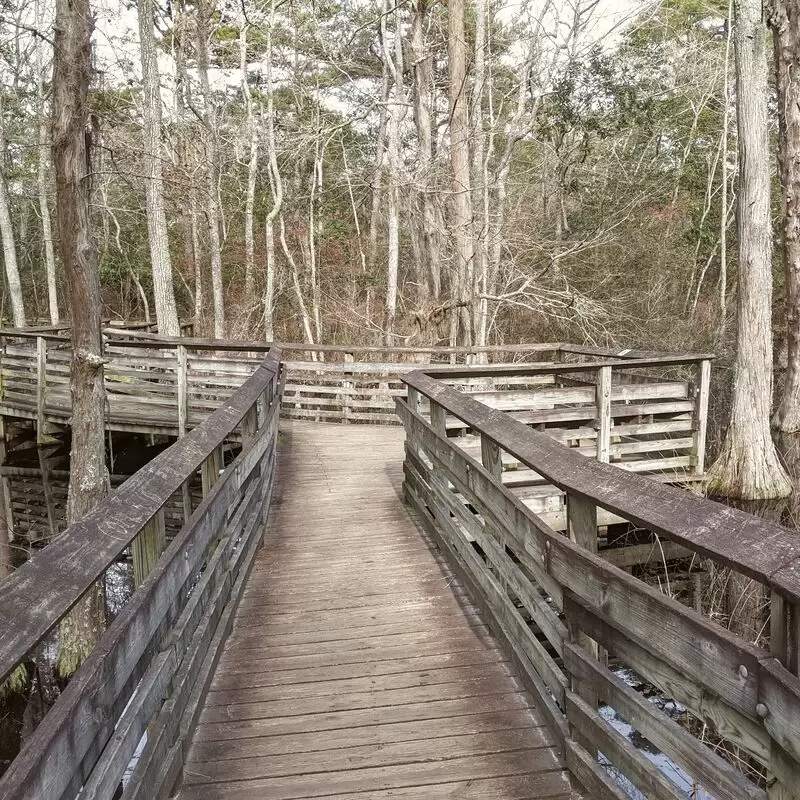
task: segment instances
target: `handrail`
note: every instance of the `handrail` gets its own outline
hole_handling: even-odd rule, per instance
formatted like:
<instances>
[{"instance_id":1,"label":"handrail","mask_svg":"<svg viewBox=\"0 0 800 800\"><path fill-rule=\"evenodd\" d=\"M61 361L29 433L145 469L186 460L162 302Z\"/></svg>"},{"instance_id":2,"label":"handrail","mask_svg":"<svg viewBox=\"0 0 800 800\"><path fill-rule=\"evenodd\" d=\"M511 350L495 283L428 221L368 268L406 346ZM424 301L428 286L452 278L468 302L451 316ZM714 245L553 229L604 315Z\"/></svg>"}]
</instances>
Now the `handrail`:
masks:
<instances>
[{"instance_id":1,"label":"handrail","mask_svg":"<svg viewBox=\"0 0 800 800\"><path fill-rule=\"evenodd\" d=\"M462 378L536 375L595 371L602 367L623 366L628 369L686 365L702 361L714 360L714 355L705 353L690 353L688 354L669 354L635 358L617 357L588 362L556 362L551 364L531 366L515 364L490 364L472 367L441 365L419 371L432 378Z\"/></svg>"},{"instance_id":2,"label":"handrail","mask_svg":"<svg viewBox=\"0 0 800 800\"><path fill-rule=\"evenodd\" d=\"M613 361L645 359L652 361L656 364L668 361L678 363L714 358L713 354L703 353L675 353L624 349L620 352L609 348L591 348L560 342L541 342L514 344L451 347L442 345L416 346L346 345L278 341L273 342L190 337L166 337L155 333L126 328L104 327L103 332L109 339L110 344L135 348L161 347L168 348L181 345L191 349L239 352L266 352L272 347L279 347L284 353L297 352L335 353L343 354L356 353L387 353L401 355L458 355L508 353L561 352L570 354L599 356ZM24 329L0 328L0 337L27 339L44 338L51 341L69 342L69 336L50 333L48 329ZM68 326L60 326L56 330L68 330Z\"/></svg>"},{"instance_id":3,"label":"handrail","mask_svg":"<svg viewBox=\"0 0 800 800\"><path fill-rule=\"evenodd\" d=\"M187 478L202 465L240 424L257 399L280 371L281 351L273 349L247 382L222 406L212 413L206 420L153 459L81 520L71 526L51 544L33 556L0 584L0 681L5 680L24 656L50 632L125 548L129 546L137 534L174 493L180 490Z\"/></svg>"},{"instance_id":4,"label":"handrail","mask_svg":"<svg viewBox=\"0 0 800 800\"><path fill-rule=\"evenodd\" d=\"M488 437L499 447L564 491L578 496L679 544L686 546L800 601L800 575L795 577L795 568L800 568L800 543L795 535L782 526L722 504L579 455L503 412L492 409L436 379L437 372L416 371L403 376L403 382L439 405L477 432Z\"/></svg>"},{"instance_id":5,"label":"handrail","mask_svg":"<svg viewBox=\"0 0 800 800\"><path fill-rule=\"evenodd\" d=\"M274 348L245 384L207 420L154 459L84 518L0 585L0 664L4 674L64 616L124 548L132 544L135 590L49 712L45 724L38 726L0 780L0 800L65 800L72 797L107 798L114 795L135 754L137 760L123 790L125 800L145 800L170 793L212 675L262 537L274 479L278 415L282 385L280 351ZM166 546L163 506L174 494L183 491L185 525ZM224 465L222 444L238 429L243 447L231 463ZM193 509L188 485L200 468L203 500Z\"/></svg>"},{"instance_id":6,"label":"handrail","mask_svg":"<svg viewBox=\"0 0 800 800\"><path fill-rule=\"evenodd\" d=\"M647 797L671 800L687 796L598 712L599 701L606 704L683 770L686 776L720 800L766 800L768 792L625 682L607 666L606 652L682 706L713 735L738 747L775 784L768 795L795 799L800 781L800 649L797 633L800 616L800 544L795 533L765 520L580 455L500 410L491 408L420 370L403 376L409 396L396 398L396 409L406 428L405 495L487 617L556 736L563 742L568 767L592 795L615 798L627 797L598 761L598 752ZM770 649L756 647L712 620L606 560L614 550L598 551L598 509L607 509L633 525L686 547L679 558L695 552L771 588ZM502 454L507 453L566 493L569 538L557 533L504 484ZM463 449L461 437L447 437L447 415L454 416L481 439L479 459ZM429 399L429 416L423 416L423 397Z\"/></svg>"}]
</instances>

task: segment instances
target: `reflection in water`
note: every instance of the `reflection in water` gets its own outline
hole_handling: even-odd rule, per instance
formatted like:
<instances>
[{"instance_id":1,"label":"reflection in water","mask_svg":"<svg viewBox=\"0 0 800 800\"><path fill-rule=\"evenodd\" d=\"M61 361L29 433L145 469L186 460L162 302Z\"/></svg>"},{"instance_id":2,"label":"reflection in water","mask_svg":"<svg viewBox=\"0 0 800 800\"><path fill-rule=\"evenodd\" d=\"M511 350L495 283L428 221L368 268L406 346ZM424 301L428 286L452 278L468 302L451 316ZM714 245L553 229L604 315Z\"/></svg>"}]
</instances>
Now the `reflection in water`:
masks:
<instances>
[{"instance_id":1,"label":"reflection in water","mask_svg":"<svg viewBox=\"0 0 800 800\"><path fill-rule=\"evenodd\" d=\"M598 712L619 733L628 739L640 753L658 768L660 772L693 800L714 800L714 797L679 766L621 718L613 708L604 705ZM607 770L633 800L649 800L601 754L601 761ZM647 699L671 718L676 719L685 713L686 709L674 701L659 694L654 694ZM646 684L629 669L621 668L613 671L633 689L640 689Z\"/></svg>"}]
</instances>

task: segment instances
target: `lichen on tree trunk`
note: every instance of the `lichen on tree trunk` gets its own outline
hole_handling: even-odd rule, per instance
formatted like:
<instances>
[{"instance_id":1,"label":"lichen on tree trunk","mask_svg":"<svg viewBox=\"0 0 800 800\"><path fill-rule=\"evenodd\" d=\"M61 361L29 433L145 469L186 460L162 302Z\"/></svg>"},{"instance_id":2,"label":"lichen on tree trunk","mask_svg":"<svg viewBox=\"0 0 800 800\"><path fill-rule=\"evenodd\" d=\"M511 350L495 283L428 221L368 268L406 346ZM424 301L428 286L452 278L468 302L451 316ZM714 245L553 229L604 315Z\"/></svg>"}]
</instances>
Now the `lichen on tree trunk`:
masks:
<instances>
[{"instance_id":1,"label":"lichen on tree trunk","mask_svg":"<svg viewBox=\"0 0 800 800\"><path fill-rule=\"evenodd\" d=\"M91 134L87 133L89 117L88 94L90 77L92 16L88 0L57 0L54 45L53 102L53 160L56 176L57 217L61 255L65 270L70 315L72 356L70 381L72 401L72 440L67 511L67 523L72 524L93 509L107 493L109 483L105 460L104 423L105 393L103 379L100 290L98 256L91 230ZM62 622L59 652L59 671L65 675L71 674L92 650L105 626L105 606L102 584L91 588Z\"/></svg>"}]
</instances>

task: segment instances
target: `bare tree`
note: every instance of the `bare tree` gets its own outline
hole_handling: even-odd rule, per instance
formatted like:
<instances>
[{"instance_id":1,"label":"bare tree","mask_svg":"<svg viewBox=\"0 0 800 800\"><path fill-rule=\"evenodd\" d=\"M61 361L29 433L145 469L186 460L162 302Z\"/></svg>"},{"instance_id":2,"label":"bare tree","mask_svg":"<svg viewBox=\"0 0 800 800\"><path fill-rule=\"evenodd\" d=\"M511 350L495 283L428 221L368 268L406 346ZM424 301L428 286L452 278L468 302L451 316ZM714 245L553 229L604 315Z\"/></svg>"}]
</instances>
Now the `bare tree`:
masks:
<instances>
[{"instance_id":1,"label":"bare tree","mask_svg":"<svg viewBox=\"0 0 800 800\"><path fill-rule=\"evenodd\" d=\"M274 312L277 269L275 241L275 221L281 213L283 198L283 182L278 168L274 118L274 89L272 75L272 34L275 22L275 0L271 0L268 23L264 30L264 89L266 97L266 124L269 181L273 198L273 204L266 216L265 223L266 257L266 277L264 295L264 321L265 337L267 341L274 341ZM285 241L283 216L280 220L281 232L281 242Z\"/></svg>"},{"instance_id":2,"label":"bare tree","mask_svg":"<svg viewBox=\"0 0 800 800\"><path fill-rule=\"evenodd\" d=\"M780 462L771 437L769 423L772 392L772 362L771 309L772 305L770 183L767 108L767 33L760 0L738 0L735 35L736 82L739 158L740 162L737 215L739 242L738 336L731 415L721 454L709 472L709 490L717 494L749 500L782 497L791 493L792 485Z\"/></svg>"},{"instance_id":3,"label":"bare tree","mask_svg":"<svg viewBox=\"0 0 800 800\"><path fill-rule=\"evenodd\" d=\"M780 434L800 435L800 10L795 3L784 0L773 0L770 7L769 22L773 32L778 99L779 139L779 169L783 194L783 231L782 242L785 275L788 359L782 398L773 419L773 426Z\"/></svg>"},{"instance_id":4,"label":"bare tree","mask_svg":"<svg viewBox=\"0 0 800 800\"><path fill-rule=\"evenodd\" d=\"M5 170L2 165L4 161L0 161L0 237L2 245L7 285L11 302L14 327L22 327L26 326L26 320L20 276L17 259L17 251ZM0 95L0 154L5 154L7 145L5 131L4 106Z\"/></svg>"},{"instance_id":5,"label":"bare tree","mask_svg":"<svg viewBox=\"0 0 800 800\"><path fill-rule=\"evenodd\" d=\"M467 48L464 15L464 0L450 0L448 7L448 62L451 169L452 173L451 224L454 242L454 281L450 284L455 288L450 333L451 346L459 343L469 345L473 342L472 317L468 307L474 296L474 252L469 145L470 138L467 89Z\"/></svg>"},{"instance_id":6,"label":"bare tree","mask_svg":"<svg viewBox=\"0 0 800 800\"><path fill-rule=\"evenodd\" d=\"M95 507L107 493L109 483L105 460L104 431L104 406L105 400L101 328L101 309L98 258L92 235L90 208L91 183L88 96L90 73L92 17L88 0L57 0L54 45L53 100L53 159L56 177L57 216L61 256L65 269L71 325L71 349L72 441L67 513L67 523L75 522ZM102 584L92 587L61 624L59 667L62 674L71 674L90 653L105 627L105 605Z\"/></svg>"},{"instance_id":7,"label":"bare tree","mask_svg":"<svg viewBox=\"0 0 800 800\"><path fill-rule=\"evenodd\" d=\"M206 190L206 211L208 227L211 267L212 295L214 314L214 334L216 338L224 338L226 330L224 289L222 277L221 242L220 229L221 219L218 194L219 168L219 152L217 140L215 104L209 80L209 33L208 26L211 10L208 6L208 0L200 0L197 5L197 28L196 33L197 65L203 102L203 124L207 181Z\"/></svg>"},{"instance_id":8,"label":"bare tree","mask_svg":"<svg viewBox=\"0 0 800 800\"><path fill-rule=\"evenodd\" d=\"M399 209L400 201L400 183L402 178L401 131L407 108L407 102L403 77L403 55L400 10L396 7L393 13L394 22L393 47L389 47L386 23L388 3L383 0L381 20L381 39L385 64L392 78L393 91L389 105L386 133L386 155L388 183L388 214L387 221L388 233L386 311L384 330L384 342L386 346L392 346L397 304L399 267L400 237Z\"/></svg>"},{"instance_id":9,"label":"bare tree","mask_svg":"<svg viewBox=\"0 0 800 800\"><path fill-rule=\"evenodd\" d=\"M418 151L416 179L418 200L420 212L417 216L418 225L413 235L423 242L423 252L427 270L426 283L418 286L418 305L423 306L428 298L438 302L441 292L441 268L443 220L441 208L434 184L434 153L435 119L433 69L434 55L425 39L429 8L428 0L417 0L414 7L410 33L410 47L413 57L413 101Z\"/></svg>"},{"instance_id":10,"label":"bare tree","mask_svg":"<svg viewBox=\"0 0 800 800\"><path fill-rule=\"evenodd\" d=\"M45 69L43 63L41 42L37 42L36 50L37 68L38 155L37 166L37 192L42 228L48 295L48 305L51 323L55 325L60 319L58 303L56 265L50 211L48 178L50 170L49 156L50 140L45 105ZM42 28L41 6L37 0L35 7L36 26Z\"/></svg>"},{"instance_id":11,"label":"bare tree","mask_svg":"<svg viewBox=\"0 0 800 800\"><path fill-rule=\"evenodd\" d=\"M144 144L143 159L145 179L147 223L157 325L160 333L167 336L180 336L180 329L174 291L167 222L165 213L161 155L161 106L160 79L154 33L154 0L138 0L138 14L143 85L143 132Z\"/></svg>"},{"instance_id":12,"label":"bare tree","mask_svg":"<svg viewBox=\"0 0 800 800\"><path fill-rule=\"evenodd\" d=\"M245 209L245 296L249 302L254 295L255 285L255 276L254 210L258 170L259 138L255 120L253 104L248 78L247 41L248 24L244 23L240 31L240 65L243 97L246 113L246 124L245 133L249 149L248 164L248 174ZM266 58L272 58L270 53Z\"/></svg>"}]
</instances>

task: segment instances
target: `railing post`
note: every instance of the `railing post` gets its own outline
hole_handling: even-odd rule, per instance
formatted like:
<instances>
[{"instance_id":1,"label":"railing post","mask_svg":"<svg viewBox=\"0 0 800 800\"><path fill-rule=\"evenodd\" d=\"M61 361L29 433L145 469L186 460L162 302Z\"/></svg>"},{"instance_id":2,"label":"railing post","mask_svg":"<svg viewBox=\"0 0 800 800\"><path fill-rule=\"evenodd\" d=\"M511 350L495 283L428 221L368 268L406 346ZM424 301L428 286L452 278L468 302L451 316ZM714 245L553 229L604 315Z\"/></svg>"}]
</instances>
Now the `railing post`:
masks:
<instances>
[{"instance_id":1,"label":"railing post","mask_svg":"<svg viewBox=\"0 0 800 800\"><path fill-rule=\"evenodd\" d=\"M481 434L481 459L483 465L499 483L502 481L502 474L503 470L501 452L498 444L484 434Z\"/></svg>"},{"instance_id":2,"label":"railing post","mask_svg":"<svg viewBox=\"0 0 800 800\"><path fill-rule=\"evenodd\" d=\"M164 508L162 507L156 514L142 529L133 541L132 552L134 579L134 587L140 586L158 560L164 548L166 537Z\"/></svg>"},{"instance_id":3,"label":"railing post","mask_svg":"<svg viewBox=\"0 0 800 800\"><path fill-rule=\"evenodd\" d=\"M37 442L41 444L44 440L46 424L45 408L46 400L46 377L47 355L47 343L44 337L39 336L36 341L37 347Z\"/></svg>"},{"instance_id":4,"label":"railing post","mask_svg":"<svg viewBox=\"0 0 800 800\"><path fill-rule=\"evenodd\" d=\"M7 477L3 476L0 479L0 514L3 518L0 522L0 536L6 536L10 542L13 539L14 531L14 523L11 502L11 496L10 485ZM7 455L5 417L0 414L0 465L5 463Z\"/></svg>"},{"instance_id":5,"label":"railing post","mask_svg":"<svg viewBox=\"0 0 800 800\"><path fill-rule=\"evenodd\" d=\"M242 447L243 449L251 443L255 437L258 429L258 400L248 410L242 420L241 427Z\"/></svg>"},{"instance_id":6,"label":"railing post","mask_svg":"<svg viewBox=\"0 0 800 800\"><path fill-rule=\"evenodd\" d=\"M567 527L569 538L577 544L593 553L597 553L597 508L595 504L577 495L568 492L566 497L567 509ZM574 625L570 619L566 619L571 642L581 647L595 659L600 658L601 654L598 644ZM598 698L596 693L573 675L570 675L571 689L594 709L598 706ZM584 748L594 753L595 751L590 742L580 735L579 731L573 730L573 736Z\"/></svg>"},{"instance_id":7,"label":"railing post","mask_svg":"<svg viewBox=\"0 0 800 800\"><path fill-rule=\"evenodd\" d=\"M354 388L353 373L345 368L343 372L342 391L342 424L348 424L351 410L352 393ZM354 354L348 352L343 355L345 365L354 363Z\"/></svg>"},{"instance_id":8,"label":"railing post","mask_svg":"<svg viewBox=\"0 0 800 800\"><path fill-rule=\"evenodd\" d=\"M692 453L694 474L699 475L704 474L704 469L707 429L707 421L709 401L711 366L710 360L704 359L698 364L698 375L694 393L695 408L693 413L694 417L692 425L694 431Z\"/></svg>"},{"instance_id":9,"label":"railing post","mask_svg":"<svg viewBox=\"0 0 800 800\"><path fill-rule=\"evenodd\" d=\"M37 451L42 480L42 486L50 535L55 536L58 532L58 528L50 478L50 472L49 457L52 453L52 446L55 440L48 435L50 429L46 415L47 375L47 365L48 349L47 340L39 335L36 340L37 346L37 414L36 433Z\"/></svg>"},{"instance_id":10,"label":"railing post","mask_svg":"<svg viewBox=\"0 0 800 800\"><path fill-rule=\"evenodd\" d=\"M419 392L415 387L407 386L407 400L409 408L414 412L418 414L420 413L421 405L421 397Z\"/></svg>"},{"instance_id":11,"label":"railing post","mask_svg":"<svg viewBox=\"0 0 800 800\"><path fill-rule=\"evenodd\" d=\"M446 436L446 410L432 399L430 401L430 415L431 425L435 431L439 433L443 436Z\"/></svg>"},{"instance_id":12,"label":"railing post","mask_svg":"<svg viewBox=\"0 0 800 800\"><path fill-rule=\"evenodd\" d=\"M611 400L612 366L599 367L597 374L596 393L597 425L597 453L596 457L598 461L606 463L610 461L611 431Z\"/></svg>"},{"instance_id":13,"label":"railing post","mask_svg":"<svg viewBox=\"0 0 800 800\"><path fill-rule=\"evenodd\" d=\"M220 447L216 447L203 462L201 469L202 492L204 497L208 495L219 478L221 459Z\"/></svg>"},{"instance_id":14,"label":"railing post","mask_svg":"<svg viewBox=\"0 0 800 800\"><path fill-rule=\"evenodd\" d=\"M177 386L178 408L178 430L179 436L184 436L187 430L189 406L188 395L188 364L187 351L185 345L177 345Z\"/></svg>"},{"instance_id":15,"label":"railing post","mask_svg":"<svg viewBox=\"0 0 800 800\"><path fill-rule=\"evenodd\" d=\"M800 610L779 593L772 591L770 597L770 654L783 664L794 675L800 674L800 646L798 624L800 620ZM772 737L770 737L770 763L767 774L768 796L769 800L795 800L798 796L794 787L790 787L778 780L776 775L780 770L780 763L785 757ZM768 714L769 710L765 708L764 713ZM757 713L761 713L758 706Z\"/></svg>"}]
</instances>

